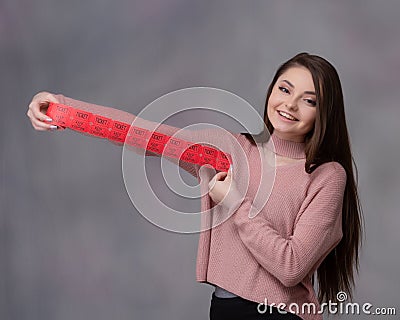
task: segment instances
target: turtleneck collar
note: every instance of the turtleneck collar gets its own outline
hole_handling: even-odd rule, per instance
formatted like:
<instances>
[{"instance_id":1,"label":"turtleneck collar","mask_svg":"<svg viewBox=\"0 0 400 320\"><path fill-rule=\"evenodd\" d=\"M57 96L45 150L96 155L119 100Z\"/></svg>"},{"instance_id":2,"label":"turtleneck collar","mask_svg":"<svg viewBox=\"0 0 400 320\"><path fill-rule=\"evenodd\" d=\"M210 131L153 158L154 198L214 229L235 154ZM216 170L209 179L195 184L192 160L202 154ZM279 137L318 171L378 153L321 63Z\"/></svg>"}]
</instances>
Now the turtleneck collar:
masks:
<instances>
[{"instance_id":1,"label":"turtleneck collar","mask_svg":"<svg viewBox=\"0 0 400 320\"><path fill-rule=\"evenodd\" d=\"M305 142L297 142L283 139L279 137L273 132L271 135L271 137L266 144L267 148L276 154L282 156L295 159L302 159L306 158L305 151Z\"/></svg>"}]
</instances>

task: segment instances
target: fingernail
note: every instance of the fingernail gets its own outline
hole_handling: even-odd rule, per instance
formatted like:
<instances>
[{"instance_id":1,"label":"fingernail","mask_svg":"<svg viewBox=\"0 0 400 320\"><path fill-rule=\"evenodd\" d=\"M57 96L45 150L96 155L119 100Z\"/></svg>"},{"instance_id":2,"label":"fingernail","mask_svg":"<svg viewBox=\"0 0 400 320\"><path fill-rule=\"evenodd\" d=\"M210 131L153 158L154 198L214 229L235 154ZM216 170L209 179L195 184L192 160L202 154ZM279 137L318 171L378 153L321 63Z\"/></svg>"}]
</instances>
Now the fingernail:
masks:
<instances>
[{"instance_id":1,"label":"fingernail","mask_svg":"<svg viewBox=\"0 0 400 320\"><path fill-rule=\"evenodd\" d=\"M50 122L54 121L50 118L46 118L45 121Z\"/></svg>"},{"instance_id":2,"label":"fingernail","mask_svg":"<svg viewBox=\"0 0 400 320\"><path fill-rule=\"evenodd\" d=\"M51 124L50 129L53 130L57 129L57 126L56 125L52 125Z\"/></svg>"}]
</instances>

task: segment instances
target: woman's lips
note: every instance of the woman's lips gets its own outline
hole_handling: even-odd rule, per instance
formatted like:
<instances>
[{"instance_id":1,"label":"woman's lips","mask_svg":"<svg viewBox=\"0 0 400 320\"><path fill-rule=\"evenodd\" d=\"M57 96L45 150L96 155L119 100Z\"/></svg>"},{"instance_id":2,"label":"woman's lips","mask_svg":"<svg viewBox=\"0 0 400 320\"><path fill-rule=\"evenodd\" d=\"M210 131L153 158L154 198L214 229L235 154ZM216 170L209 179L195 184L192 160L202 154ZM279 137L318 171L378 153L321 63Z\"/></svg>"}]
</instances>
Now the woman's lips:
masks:
<instances>
[{"instance_id":1,"label":"woman's lips","mask_svg":"<svg viewBox=\"0 0 400 320\"><path fill-rule=\"evenodd\" d=\"M279 116L281 119L289 122L294 122L299 120L297 119L288 113L283 111L277 110L277 112ZM289 116L287 117L285 117L282 113L286 114L287 115ZM291 117L291 119L287 118L290 117Z\"/></svg>"}]
</instances>

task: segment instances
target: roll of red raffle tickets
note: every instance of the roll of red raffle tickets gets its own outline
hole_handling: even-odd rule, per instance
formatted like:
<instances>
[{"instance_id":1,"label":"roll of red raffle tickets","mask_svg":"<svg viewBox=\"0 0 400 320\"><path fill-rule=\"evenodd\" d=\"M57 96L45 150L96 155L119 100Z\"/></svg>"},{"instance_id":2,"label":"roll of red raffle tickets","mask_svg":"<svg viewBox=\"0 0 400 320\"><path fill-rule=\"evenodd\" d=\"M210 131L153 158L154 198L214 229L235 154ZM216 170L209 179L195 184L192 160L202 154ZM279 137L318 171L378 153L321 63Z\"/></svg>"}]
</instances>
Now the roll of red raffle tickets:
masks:
<instances>
[{"instance_id":1,"label":"roll of red raffle tickets","mask_svg":"<svg viewBox=\"0 0 400 320\"><path fill-rule=\"evenodd\" d=\"M208 146L187 141L173 137L154 131L152 132L146 129L134 126L127 123L121 122L62 104L50 102L46 115L53 119L52 124L62 127L86 133L103 138L127 144L131 146L138 147L167 157L179 159L188 162L201 165L209 164L218 171L228 171L232 160L229 154Z\"/></svg>"}]
</instances>

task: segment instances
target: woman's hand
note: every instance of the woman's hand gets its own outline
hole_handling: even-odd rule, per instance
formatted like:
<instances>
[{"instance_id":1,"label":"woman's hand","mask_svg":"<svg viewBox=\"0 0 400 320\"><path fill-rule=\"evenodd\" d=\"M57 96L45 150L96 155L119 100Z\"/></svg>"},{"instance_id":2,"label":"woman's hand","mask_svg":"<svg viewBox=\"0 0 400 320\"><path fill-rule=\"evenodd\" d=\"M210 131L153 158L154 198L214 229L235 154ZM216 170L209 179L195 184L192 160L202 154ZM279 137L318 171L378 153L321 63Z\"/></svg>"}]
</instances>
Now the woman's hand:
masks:
<instances>
[{"instance_id":1,"label":"woman's hand","mask_svg":"<svg viewBox=\"0 0 400 320\"><path fill-rule=\"evenodd\" d=\"M51 124L52 119L45 115L49 105L50 101L51 102L59 103L58 99L52 94L48 92L38 92L32 99L28 107L27 115L32 123L33 128L39 131L57 130L56 129L62 130L63 128L55 126Z\"/></svg>"},{"instance_id":2,"label":"woman's hand","mask_svg":"<svg viewBox=\"0 0 400 320\"><path fill-rule=\"evenodd\" d=\"M238 196L238 191L237 191L235 182L233 180L232 169L232 165L227 172L220 172L215 175L210 181L208 185L209 190L209 194L213 201L217 203L221 202L228 194L228 193L234 197Z\"/></svg>"}]
</instances>

